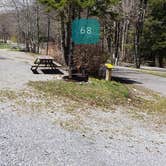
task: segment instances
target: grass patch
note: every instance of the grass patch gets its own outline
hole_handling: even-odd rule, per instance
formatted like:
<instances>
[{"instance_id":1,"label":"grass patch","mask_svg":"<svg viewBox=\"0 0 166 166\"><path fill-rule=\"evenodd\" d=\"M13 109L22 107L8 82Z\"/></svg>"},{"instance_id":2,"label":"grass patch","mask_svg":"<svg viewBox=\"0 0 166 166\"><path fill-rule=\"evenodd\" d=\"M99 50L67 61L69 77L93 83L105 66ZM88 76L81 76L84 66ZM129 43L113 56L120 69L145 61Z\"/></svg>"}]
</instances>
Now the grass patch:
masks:
<instances>
[{"instance_id":1,"label":"grass patch","mask_svg":"<svg viewBox=\"0 0 166 166\"><path fill-rule=\"evenodd\" d=\"M143 70L141 68L141 72L148 73L146 74L151 74L156 76L165 77L166 79L166 72L153 71Z\"/></svg>"},{"instance_id":2,"label":"grass patch","mask_svg":"<svg viewBox=\"0 0 166 166\"><path fill-rule=\"evenodd\" d=\"M155 113L160 114L165 114L166 112L166 97L160 95L150 90L140 86L132 85L128 85L128 89L130 89L130 93L132 97L132 104L137 110L138 111L139 109L139 112L145 112L149 114Z\"/></svg>"},{"instance_id":3,"label":"grass patch","mask_svg":"<svg viewBox=\"0 0 166 166\"><path fill-rule=\"evenodd\" d=\"M153 101L146 101L143 106L144 110L145 109L150 113L160 113L165 114L166 112L166 98L161 98L157 100L152 102Z\"/></svg>"},{"instance_id":4,"label":"grass patch","mask_svg":"<svg viewBox=\"0 0 166 166\"><path fill-rule=\"evenodd\" d=\"M4 43L0 43L0 49L7 49L11 51L20 51L20 49L16 47L17 48L12 47L10 44Z\"/></svg>"},{"instance_id":5,"label":"grass patch","mask_svg":"<svg viewBox=\"0 0 166 166\"><path fill-rule=\"evenodd\" d=\"M157 76L164 77L166 78L166 72L162 71L164 72L160 71L149 70L143 69L138 69L131 67L131 69L136 71L144 73L153 75Z\"/></svg>"},{"instance_id":6,"label":"grass patch","mask_svg":"<svg viewBox=\"0 0 166 166\"><path fill-rule=\"evenodd\" d=\"M17 98L18 97L16 93L16 92L8 90L0 90L0 98L3 99L13 100Z\"/></svg>"},{"instance_id":7,"label":"grass patch","mask_svg":"<svg viewBox=\"0 0 166 166\"><path fill-rule=\"evenodd\" d=\"M126 103L127 99L129 96L129 92L127 87L119 83L115 82L110 82L103 80L94 79L90 79L90 83L81 83L83 84L72 82L66 82L61 80L57 81L43 81L31 82L28 84L41 92L44 92L46 96L50 96L50 97L54 98L54 96L59 96L66 97L75 101L87 103L91 105L110 107L111 105L115 105L122 104Z\"/></svg>"},{"instance_id":8,"label":"grass patch","mask_svg":"<svg viewBox=\"0 0 166 166\"><path fill-rule=\"evenodd\" d=\"M20 51L20 48L16 47L18 46L14 47L11 45L7 43L0 43L0 49L7 49L11 51Z\"/></svg>"},{"instance_id":9,"label":"grass patch","mask_svg":"<svg viewBox=\"0 0 166 166\"><path fill-rule=\"evenodd\" d=\"M9 44L5 43L0 43L0 49L11 49L11 46Z\"/></svg>"}]
</instances>

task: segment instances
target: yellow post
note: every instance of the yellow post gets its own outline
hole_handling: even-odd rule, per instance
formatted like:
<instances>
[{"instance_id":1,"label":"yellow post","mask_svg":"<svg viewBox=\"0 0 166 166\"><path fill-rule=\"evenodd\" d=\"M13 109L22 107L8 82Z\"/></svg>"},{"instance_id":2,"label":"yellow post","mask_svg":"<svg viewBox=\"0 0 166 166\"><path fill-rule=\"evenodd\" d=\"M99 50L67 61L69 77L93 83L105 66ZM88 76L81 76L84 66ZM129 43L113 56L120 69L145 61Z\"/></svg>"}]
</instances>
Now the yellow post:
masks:
<instances>
[{"instance_id":1,"label":"yellow post","mask_svg":"<svg viewBox=\"0 0 166 166\"><path fill-rule=\"evenodd\" d=\"M108 81L111 81L112 76L112 72L113 66L112 64L105 64L106 68L106 78L104 78Z\"/></svg>"}]
</instances>

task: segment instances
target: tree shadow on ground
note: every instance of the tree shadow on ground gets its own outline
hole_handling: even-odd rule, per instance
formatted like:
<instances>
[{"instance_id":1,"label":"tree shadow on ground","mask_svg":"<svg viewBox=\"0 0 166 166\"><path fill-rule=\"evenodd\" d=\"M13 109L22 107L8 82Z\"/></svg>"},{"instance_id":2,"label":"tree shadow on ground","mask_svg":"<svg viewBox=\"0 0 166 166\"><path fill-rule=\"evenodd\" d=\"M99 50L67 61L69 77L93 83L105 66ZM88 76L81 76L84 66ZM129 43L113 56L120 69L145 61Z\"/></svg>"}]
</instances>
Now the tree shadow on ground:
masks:
<instances>
[{"instance_id":1,"label":"tree shadow on ground","mask_svg":"<svg viewBox=\"0 0 166 166\"><path fill-rule=\"evenodd\" d=\"M66 81L73 82L88 82L89 76L87 75L83 75L78 73L76 74L72 74L72 78L69 78L69 76L65 76L62 78Z\"/></svg>"},{"instance_id":2,"label":"tree shadow on ground","mask_svg":"<svg viewBox=\"0 0 166 166\"><path fill-rule=\"evenodd\" d=\"M39 70L32 70L33 74L52 74L61 75L65 74L58 69L41 69L39 73Z\"/></svg>"},{"instance_id":3,"label":"tree shadow on ground","mask_svg":"<svg viewBox=\"0 0 166 166\"><path fill-rule=\"evenodd\" d=\"M8 58L2 57L0 55L0 60L6 60Z\"/></svg>"},{"instance_id":4,"label":"tree shadow on ground","mask_svg":"<svg viewBox=\"0 0 166 166\"><path fill-rule=\"evenodd\" d=\"M121 77L117 77L113 76L112 79L114 81L126 84L142 84L142 83L134 80L128 79L130 78Z\"/></svg>"}]
</instances>

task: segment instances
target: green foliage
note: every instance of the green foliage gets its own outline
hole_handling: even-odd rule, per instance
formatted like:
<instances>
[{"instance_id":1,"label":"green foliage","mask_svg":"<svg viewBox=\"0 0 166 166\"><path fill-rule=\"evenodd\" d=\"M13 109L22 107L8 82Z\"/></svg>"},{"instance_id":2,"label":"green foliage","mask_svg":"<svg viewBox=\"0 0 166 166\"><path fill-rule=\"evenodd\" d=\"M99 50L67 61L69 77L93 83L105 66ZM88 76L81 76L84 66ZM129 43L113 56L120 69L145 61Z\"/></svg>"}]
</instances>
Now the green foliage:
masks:
<instances>
[{"instance_id":1,"label":"green foliage","mask_svg":"<svg viewBox=\"0 0 166 166\"><path fill-rule=\"evenodd\" d=\"M165 0L161 0L155 1L156 0L151 0L150 3L150 12L148 16L145 21L145 24L143 38L143 50L148 54L156 54L165 55L164 52L164 51L166 48L166 2Z\"/></svg>"},{"instance_id":2,"label":"green foliage","mask_svg":"<svg viewBox=\"0 0 166 166\"><path fill-rule=\"evenodd\" d=\"M71 4L81 8L91 8L89 9L93 10L93 14L100 14L98 13L102 11L106 12L106 9L109 9L110 5L114 5L121 0L106 0L102 1L92 0L39 0L39 2L46 5L51 8L60 10L65 8L67 5Z\"/></svg>"},{"instance_id":3,"label":"green foliage","mask_svg":"<svg viewBox=\"0 0 166 166\"><path fill-rule=\"evenodd\" d=\"M39 2L40 2L47 5L48 7L52 7L54 9L62 9L66 6L70 4L74 4L74 5L82 7L82 8L91 7L94 5L95 5L95 0L39 0Z\"/></svg>"},{"instance_id":4,"label":"green foliage","mask_svg":"<svg viewBox=\"0 0 166 166\"><path fill-rule=\"evenodd\" d=\"M92 15L97 15L95 16L103 17L108 14L112 14L110 15L114 18L115 16L116 18L118 14L112 11L111 8L112 6L117 4L117 3L121 1L119 0L105 0L103 1L95 1L95 4L92 6L91 11Z\"/></svg>"}]
</instances>

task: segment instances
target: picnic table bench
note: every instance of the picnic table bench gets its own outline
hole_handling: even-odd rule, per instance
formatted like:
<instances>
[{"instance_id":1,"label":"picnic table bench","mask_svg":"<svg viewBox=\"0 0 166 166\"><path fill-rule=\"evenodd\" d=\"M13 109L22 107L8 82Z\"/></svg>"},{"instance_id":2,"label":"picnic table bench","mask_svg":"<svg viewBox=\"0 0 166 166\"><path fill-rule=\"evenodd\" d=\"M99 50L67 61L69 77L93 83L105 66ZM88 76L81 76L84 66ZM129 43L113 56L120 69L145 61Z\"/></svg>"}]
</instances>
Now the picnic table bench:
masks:
<instances>
[{"instance_id":1,"label":"picnic table bench","mask_svg":"<svg viewBox=\"0 0 166 166\"><path fill-rule=\"evenodd\" d=\"M54 58L50 56L38 56L35 61L34 63L35 64L31 66L31 70L37 70L39 66L40 67L50 67L52 69L56 69L57 66L54 62Z\"/></svg>"}]
</instances>

